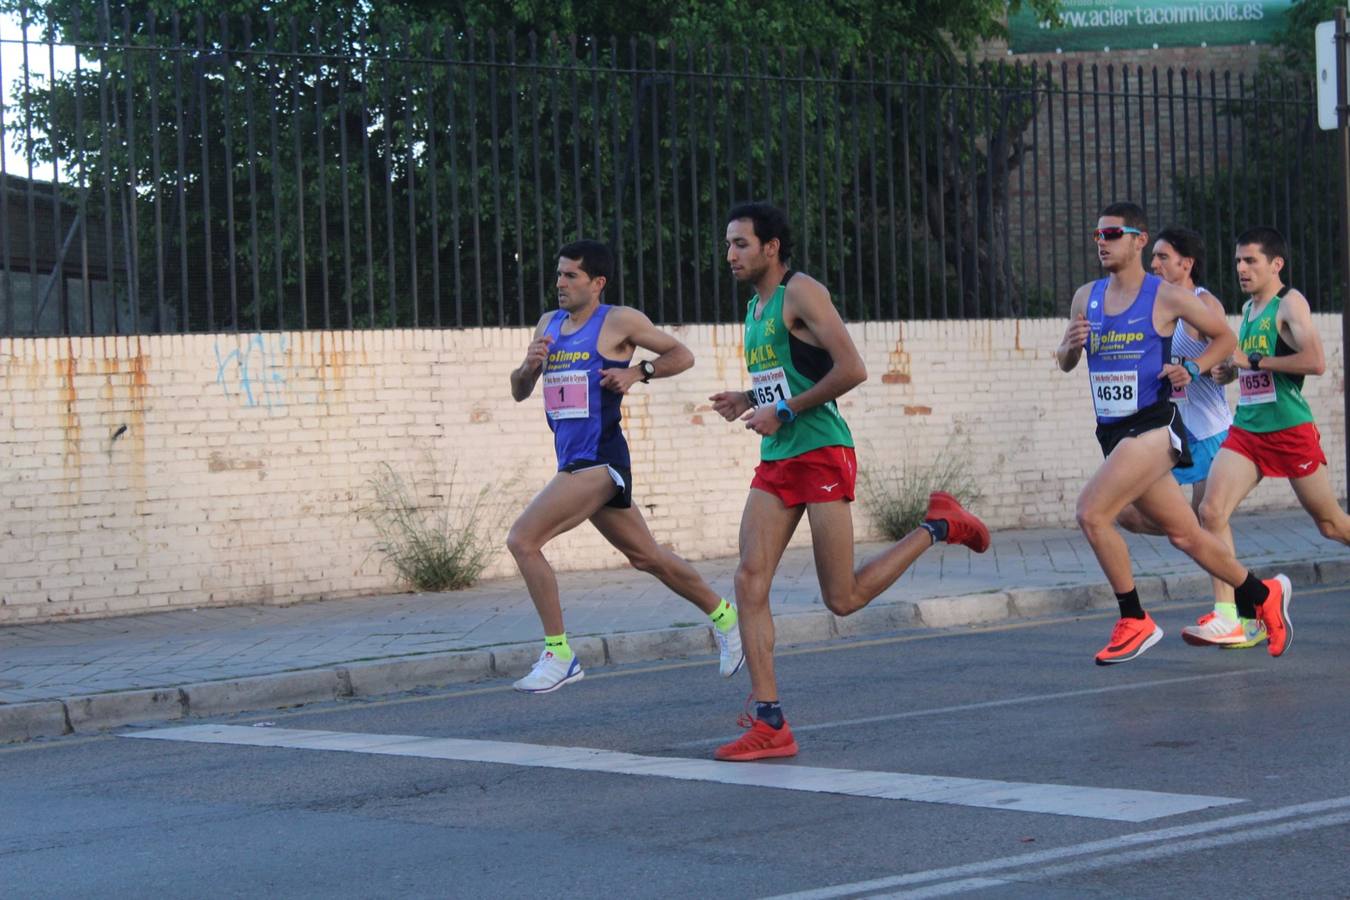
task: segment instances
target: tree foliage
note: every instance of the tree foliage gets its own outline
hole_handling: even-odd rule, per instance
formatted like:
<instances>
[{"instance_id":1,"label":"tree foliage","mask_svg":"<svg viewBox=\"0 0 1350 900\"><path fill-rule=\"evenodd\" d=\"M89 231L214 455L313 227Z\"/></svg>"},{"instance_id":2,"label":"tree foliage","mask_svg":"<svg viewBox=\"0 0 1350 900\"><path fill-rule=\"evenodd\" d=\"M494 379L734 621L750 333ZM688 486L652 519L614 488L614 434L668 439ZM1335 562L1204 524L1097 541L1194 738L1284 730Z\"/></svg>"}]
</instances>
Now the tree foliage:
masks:
<instances>
[{"instance_id":1,"label":"tree foliage","mask_svg":"<svg viewBox=\"0 0 1350 900\"><path fill-rule=\"evenodd\" d=\"M720 264L720 216L733 201L766 196L788 206L803 236L804 259L828 278L846 312L857 317L895 315L923 278L926 315L1022 313L1006 252L1007 176L1023 155L1025 125L1036 112L1036 94L1019 68L961 64L958 53L1003 31L1003 0L891 3L869 0L823 4L705 0L670 7L645 4L472 0L449 7L429 0L396 0L322 9L288 0L258 6L229 0L153 0L110 9L92 0L52 0L27 12L54 39L80 45L85 67L28 90L7 124L10 142L31 157L62 160L72 204L82 208L92 241L105 244L133 313L117 330L531 323L546 300L554 245L582 233L608 238L620 252L619 298L667 321L735 319L740 301ZM899 246L922 234L922 258L899 260ZM1055 0L1029 0L1038 13L1054 16ZM895 198L877 195L877 184L905 186Z\"/></svg>"}]
</instances>

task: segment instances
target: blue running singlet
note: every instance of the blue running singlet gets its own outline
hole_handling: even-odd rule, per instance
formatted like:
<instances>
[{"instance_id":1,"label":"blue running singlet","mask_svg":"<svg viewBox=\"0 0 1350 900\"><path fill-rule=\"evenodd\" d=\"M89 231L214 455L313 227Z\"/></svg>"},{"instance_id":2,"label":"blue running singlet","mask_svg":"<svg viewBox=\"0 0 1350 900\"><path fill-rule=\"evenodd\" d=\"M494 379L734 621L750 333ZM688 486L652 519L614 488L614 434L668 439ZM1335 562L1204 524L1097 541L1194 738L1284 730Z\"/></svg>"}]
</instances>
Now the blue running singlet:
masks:
<instances>
[{"instance_id":1,"label":"blue running singlet","mask_svg":"<svg viewBox=\"0 0 1350 900\"><path fill-rule=\"evenodd\" d=\"M1170 356L1172 338L1159 336L1153 326L1153 309L1161 279L1151 274L1146 274L1138 294L1130 307L1116 315L1106 315L1104 307L1108 278L1094 283L1088 302L1087 317L1090 327L1087 358L1092 395L1098 423L1103 425L1118 422L1159 402L1166 402L1171 394L1170 382L1158 377Z\"/></svg>"},{"instance_id":2,"label":"blue running singlet","mask_svg":"<svg viewBox=\"0 0 1350 900\"><path fill-rule=\"evenodd\" d=\"M621 428L621 394L600 387L600 370L607 368L626 368L628 361L603 358L598 351L597 342L604 322L612 306L601 303L587 322L576 332L564 335L561 330L569 314L560 309L546 327L545 333L553 339L542 373L546 418L553 433L559 470L573 462L584 460L630 468L629 450Z\"/></svg>"}]
</instances>

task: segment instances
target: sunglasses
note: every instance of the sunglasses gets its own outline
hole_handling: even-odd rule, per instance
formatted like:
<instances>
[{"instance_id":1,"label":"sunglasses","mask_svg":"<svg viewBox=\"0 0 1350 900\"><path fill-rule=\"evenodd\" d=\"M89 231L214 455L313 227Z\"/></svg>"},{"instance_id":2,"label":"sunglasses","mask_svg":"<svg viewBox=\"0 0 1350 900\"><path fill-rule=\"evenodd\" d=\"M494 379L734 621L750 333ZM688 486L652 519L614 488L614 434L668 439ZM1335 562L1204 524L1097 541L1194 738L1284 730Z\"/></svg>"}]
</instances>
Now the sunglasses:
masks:
<instances>
[{"instance_id":1,"label":"sunglasses","mask_svg":"<svg viewBox=\"0 0 1350 900\"><path fill-rule=\"evenodd\" d=\"M1113 227L1097 228L1092 233L1093 242L1102 241L1115 241L1127 234L1137 235L1143 233L1140 229L1127 226L1111 226Z\"/></svg>"}]
</instances>

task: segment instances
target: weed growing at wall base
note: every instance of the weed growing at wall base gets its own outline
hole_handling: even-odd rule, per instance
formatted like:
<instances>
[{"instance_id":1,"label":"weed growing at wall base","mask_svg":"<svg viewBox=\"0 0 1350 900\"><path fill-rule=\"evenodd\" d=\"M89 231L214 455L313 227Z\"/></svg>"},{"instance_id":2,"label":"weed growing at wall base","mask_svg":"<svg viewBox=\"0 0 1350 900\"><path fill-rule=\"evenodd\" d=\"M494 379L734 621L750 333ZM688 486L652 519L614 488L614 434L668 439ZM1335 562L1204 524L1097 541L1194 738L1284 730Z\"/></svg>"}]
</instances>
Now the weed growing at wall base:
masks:
<instances>
[{"instance_id":1,"label":"weed growing at wall base","mask_svg":"<svg viewBox=\"0 0 1350 900\"><path fill-rule=\"evenodd\" d=\"M945 491L955 496L965 506L981 498L977 479L971 472L969 459L961 453L951 451L950 446L937 456L934 462L927 464L903 464L879 468L870 468L861 472L860 484L868 513L881 532L890 540L898 540L920 525L927 507L928 497L934 491Z\"/></svg>"},{"instance_id":2,"label":"weed growing at wall base","mask_svg":"<svg viewBox=\"0 0 1350 900\"><path fill-rule=\"evenodd\" d=\"M417 591L441 591L461 589L473 585L498 551L501 511L494 499L501 496L496 485L482 485L472 497L462 498L453 468L441 492L433 495L434 504L421 504L416 486L397 473L387 464L382 464L380 471L368 483L374 494L374 501L359 513L373 524L379 537L374 549L393 565L401 578Z\"/></svg>"}]
</instances>

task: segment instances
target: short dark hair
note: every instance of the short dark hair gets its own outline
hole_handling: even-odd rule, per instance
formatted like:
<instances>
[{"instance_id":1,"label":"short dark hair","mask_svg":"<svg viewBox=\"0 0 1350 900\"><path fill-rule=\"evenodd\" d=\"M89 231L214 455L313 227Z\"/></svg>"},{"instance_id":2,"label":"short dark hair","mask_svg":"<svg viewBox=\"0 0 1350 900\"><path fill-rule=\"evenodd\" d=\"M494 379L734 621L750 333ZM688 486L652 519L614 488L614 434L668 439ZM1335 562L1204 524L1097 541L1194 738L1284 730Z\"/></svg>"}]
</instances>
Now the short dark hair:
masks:
<instances>
[{"instance_id":1,"label":"short dark hair","mask_svg":"<svg viewBox=\"0 0 1350 900\"><path fill-rule=\"evenodd\" d=\"M558 252L559 257L579 262L582 270L592 279L604 277L607 281L611 279L614 268L614 260L612 252L606 244L597 240L581 239L563 245Z\"/></svg>"},{"instance_id":2,"label":"short dark hair","mask_svg":"<svg viewBox=\"0 0 1350 900\"><path fill-rule=\"evenodd\" d=\"M1136 203L1125 201L1110 203L1100 211L1099 217L1120 217L1126 226L1137 228L1146 233L1148 229L1147 219L1143 208Z\"/></svg>"},{"instance_id":3,"label":"short dark hair","mask_svg":"<svg viewBox=\"0 0 1350 900\"><path fill-rule=\"evenodd\" d=\"M1199 286L1203 280L1205 271L1205 251L1203 235L1192 229L1172 225L1165 228L1156 236L1157 240L1166 241L1182 257L1192 259L1191 279Z\"/></svg>"},{"instance_id":4,"label":"short dark hair","mask_svg":"<svg viewBox=\"0 0 1350 900\"><path fill-rule=\"evenodd\" d=\"M793 242L790 226L786 215L781 209L767 202L749 202L734 206L728 214L728 222L744 219L752 220L755 237L763 244L776 238L780 244L778 257L785 261L791 258Z\"/></svg>"},{"instance_id":5,"label":"short dark hair","mask_svg":"<svg viewBox=\"0 0 1350 900\"><path fill-rule=\"evenodd\" d=\"M1286 239L1279 230L1271 226L1257 226L1246 229L1239 234L1236 240L1236 245L1241 246L1249 244L1257 244L1264 255L1271 260L1277 257L1282 258L1287 266L1290 262Z\"/></svg>"}]
</instances>

